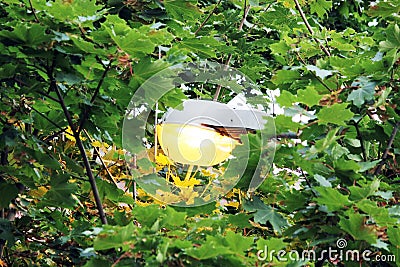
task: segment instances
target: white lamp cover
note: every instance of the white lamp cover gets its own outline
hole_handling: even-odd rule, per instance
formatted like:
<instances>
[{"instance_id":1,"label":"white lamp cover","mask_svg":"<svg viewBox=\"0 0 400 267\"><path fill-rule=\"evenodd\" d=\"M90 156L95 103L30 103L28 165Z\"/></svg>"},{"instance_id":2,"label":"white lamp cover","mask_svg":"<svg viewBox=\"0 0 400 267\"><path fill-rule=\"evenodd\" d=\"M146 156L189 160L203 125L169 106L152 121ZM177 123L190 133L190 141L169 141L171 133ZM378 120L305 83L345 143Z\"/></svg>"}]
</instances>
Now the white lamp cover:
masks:
<instances>
[{"instance_id":1,"label":"white lamp cover","mask_svg":"<svg viewBox=\"0 0 400 267\"><path fill-rule=\"evenodd\" d=\"M228 104L207 100L185 100L183 103L183 110L172 109L168 110L163 119L163 123L189 124L194 125L200 125L204 124L209 125L226 127L228 128L232 127L259 130L263 129L266 120L262 118L268 115L263 111L247 108L237 108Z\"/></svg>"}]
</instances>

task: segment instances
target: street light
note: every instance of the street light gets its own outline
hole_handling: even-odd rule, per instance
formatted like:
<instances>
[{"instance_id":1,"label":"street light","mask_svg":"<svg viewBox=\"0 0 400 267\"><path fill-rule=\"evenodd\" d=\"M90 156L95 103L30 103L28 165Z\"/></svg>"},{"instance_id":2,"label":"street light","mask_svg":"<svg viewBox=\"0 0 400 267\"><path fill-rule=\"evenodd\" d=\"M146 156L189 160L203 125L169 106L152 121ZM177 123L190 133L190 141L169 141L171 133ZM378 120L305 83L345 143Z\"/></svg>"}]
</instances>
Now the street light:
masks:
<instances>
[{"instance_id":1,"label":"street light","mask_svg":"<svg viewBox=\"0 0 400 267\"><path fill-rule=\"evenodd\" d=\"M262 129L265 121L262 117L267 115L262 111L251 109L247 104L243 103L239 106L233 106L231 102L227 104L206 100L184 100L182 110L175 109L171 109L165 114L161 123L157 125L157 136L163 151L170 158L174 161L184 164L203 166L212 166L220 163L226 160L230 156L233 149L241 143L240 138L240 134L244 134Z\"/></svg>"}]
</instances>

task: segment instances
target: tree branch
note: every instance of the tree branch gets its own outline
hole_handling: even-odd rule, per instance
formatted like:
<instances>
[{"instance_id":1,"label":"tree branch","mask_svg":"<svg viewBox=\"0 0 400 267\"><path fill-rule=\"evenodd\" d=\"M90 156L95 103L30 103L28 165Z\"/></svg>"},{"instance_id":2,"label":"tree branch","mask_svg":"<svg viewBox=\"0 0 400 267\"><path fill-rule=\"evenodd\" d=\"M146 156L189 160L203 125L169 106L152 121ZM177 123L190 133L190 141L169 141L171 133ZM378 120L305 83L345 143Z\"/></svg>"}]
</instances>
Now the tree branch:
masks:
<instances>
[{"instance_id":1,"label":"tree branch","mask_svg":"<svg viewBox=\"0 0 400 267\"><path fill-rule=\"evenodd\" d=\"M58 135L62 133L66 133L66 131L68 128L66 127L64 128L63 128L60 130L56 132L51 135L44 138L43 141L47 141L53 138L58 136Z\"/></svg>"},{"instance_id":2,"label":"tree branch","mask_svg":"<svg viewBox=\"0 0 400 267\"><path fill-rule=\"evenodd\" d=\"M115 180L113 176L109 170L107 165L106 165L104 161L100 155L99 151L94 145L93 148L99 159L102 165L104 170L106 170L107 173L112 183L116 186L117 186L117 182ZM94 142L93 140L86 130L83 130L83 131L88 138L89 138L90 142Z\"/></svg>"},{"instance_id":3,"label":"tree branch","mask_svg":"<svg viewBox=\"0 0 400 267\"><path fill-rule=\"evenodd\" d=\"M239 25L238 30L241 31L242 31L244 23L247 17L250 10L250 5L247 5L244 10L243 18L242 19Z\"/></svg>"},{"instance_id":4,"label":"tree branch","mask_svg":"<svg viewBox=\"0 0 400 267\"><path fill-rule=\"evenodd\" d=\"M107 220L101 201L98 189L96 183L95 178L91 169L90 163L88 158L83 144L79 133L76 128L71 116L66 105L65 104L64 99L59 89L56 81L53 75L54 63L54 57L53 60L53 64L48 69L47 74L50 80L50 89L56 92L58 98L64 114L71 129L76 140L76 143L80 152L86 171L96 204L102 224L107 224Z\"/></svg>"},{"instance_id":5,"label":"tree branch","mask_svg":"<svg viewBox=\"0 0 400 267\"><path fill-rule=\"evenodd\" d=\"M314 197L317 197L316 193L314 192L310 181L309 180L307 176L302 169L300 169L301 173L305 180L312 193Z\"/></svg>"},{"instance_id":6,"label":"tree branch","mask_svg":"<svg viewBox=\"0 0 400 267\"><path fill-rule=\"evenodd\" d=\"M331 56L330 52L327 49L318 39L314 37L314 32L305 15L298 1L299 0L294 0L294 2L296 6L296 8L299 12L302 19L315 42L316 42L324 53L329 57Z\"/></svg>"},{"instance_id":7,"label":"tree branch","mask_svg":"<svg viewBox=\"0 0 400 267\"><path fill-rule=\"evenodd\" d=\"M217 101L222 88L222 85L220 84L219 83L216 89L216 91L213 98L213 101ZM228 69L231 58L232 58L232 54L231 53L228 57L228 58L225 63L224 70L225 72Z\"/></svg>"},{"instance_id":8,"label":"tree branch","mask_svg":"<svg viewBox=\"0 0 400 267\"><path fill-rule=\"evenodd\" d=\"M297 139L299 138L299 134L295 133L287 132L289 133L284 133L278 134L275 136L276 138L291 139Z\"/></svg>"},{"instance_id":9,"label":"tree branch","mask_svg":"<svg viewBox=\"0 0 400 267\"><path fill-rule=\"evenodd\" d=\"M221 0L219 0L216 4L212 11L209 14L206 18L201 24L198 28L194 33L194 35L198 35L197 34L204 26L214 13L221 2Z\"/></svg>"},{"instance_id":10,"label":"tree branch","mask_svg":"<svg viewBox=\"0 0 400 267\"><path fill-rule=\"evenodd\" d=\"M74 135L66 131L66 129L64 129L56 123L50 119L42 113L38 111L38 110L31 106L30 108L33 110L42 117L54 126L61 130L63 132L69 135L74 136Z\"/></svg>"},{"instance_id":11,"label":"tree branch","mask_svg":"<svg viewBox=\"0 0 400 267\"><path fill-rule=\"evenodd\" d=\"M365 148L363 138L361 134L361 132L359 128L359 125L358 125L361 120L361 118L358 122L354 122L354 124L357 134L357 138L359 139L361 147L363 158L364 163L366 161L367 161L366 149Z\"/></svg>"},{"instance_id":12,"label":"tree branch","mask_svg":"<svg viewBox=\"0 0 400 267\"><path fill-rule=\"evenodd\" d=\"M398 130L400 126L400 121L398 121L395 125L392 132L390 137L389 138L387 146L382 156L381 161L375 170L374 174L376 175L380 174L381 171L383 166L385 163L395 138Z\"/></svg>"},{"instance_id":13,"label":"tree branch","mask_svg":"<svg viewBox=\"0 0 400 267\"><path fill-rule=\"evenodd\" d=\"M109 63L110 64L108 64L103 72L103 73L97 86L94 93L91 98L90 101L91 105L95 100L103 83L106 76L111 67L111 65L113 61L111 59ZM81 132L86 121L88 119L91 108L91 106L88 106L84 111L84 113L77 129L77 133L79 134Z\"/></svg>"},{"instance_id":14,"label":"tree branch","mask_svg":"<svg viewBox=\"0 0 400 267\"><path fill-rule=\"evenodd\" d=\"M239 31L242 31L244 23L244 22L246 19L250 10L250 5L247 5L247 4L246 0L244 6L245 4L244 12L243 16L238 28ZM213 101L217 101L222 88L223 87L219 84L217 87L216 91L213 98ZM227 61L226 59L224 70L226 71L228 69L232 56L232 54L231 53L228 57Z\"/></svg>"},{"instance_id":15,"label":"tree branch","mask_svg":"<svg viewBox=\"0 0 400 267\"><path fill-rule=\"evenodd\" d=\"M40 23L40 21L37 16L34 8L33 7L32 1L30 0L29 1L30 7L33 14L37 23Z\"/></svg>"},{"instance_id":16,"label":"tree branch","mask_svg":"<svg viewBox=\"0 0 400 267\"><path fill-rule=\"evenodd\" d=\"M38 94L39 92L39 94L44 96L58 103L60 103L58 99L55 98L46 93L41 91L37 91Z\"/></svg>"},{"instance_id":17,"label":"tree branch","mask_svg":"<svg viewBox=\"0 0 400 267\"><path fill-rule=\"evenodd\" d=\"M315 78L330 92L332 92L332 88L331 90L326 83L319 77L314 73L315 72L310 71L311 75ZM305 61L300 55L299 52L295 51L296 54L299 60L306 66L308 65Z\"/></svg>"}]
</instances>

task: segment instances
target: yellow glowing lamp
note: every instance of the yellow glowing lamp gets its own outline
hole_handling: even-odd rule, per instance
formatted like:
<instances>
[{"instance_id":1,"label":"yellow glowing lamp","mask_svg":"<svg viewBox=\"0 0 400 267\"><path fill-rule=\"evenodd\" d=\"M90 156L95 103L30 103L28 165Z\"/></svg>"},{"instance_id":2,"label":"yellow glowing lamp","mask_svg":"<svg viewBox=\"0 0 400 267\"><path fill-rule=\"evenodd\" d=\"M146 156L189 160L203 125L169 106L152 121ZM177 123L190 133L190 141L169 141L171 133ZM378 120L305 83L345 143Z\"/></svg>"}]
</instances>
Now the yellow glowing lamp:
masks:
<instances>
[{"instance_id":1,"label":"yellow glowing lamp","mask_svg":"<svg viewBox=\"0 0 400 267\"><path fill-rule=\"evenodd\" d=\"M162 149L166 155L174 161L184 164L203 166L211 166L225 161L231 154L236 145L240 144L240 135L256 129L261 129L262 121L262 117L266 113L255 110L242 109L218 102L205 100L187 100L183 102L183 109L170 109L163 118L163 122L157 125L157 136Z\"/></svg>"},{"instance_id":2,"label":"yellow glowing lamp","mask_svg":"<svg viewBox=\"0 0 400 267\"><path fill-rule=\"evenodd\" d=\"M177 162L185 164L203 166L211 166L222 162L227 159L238 142L237 140L227 136L224 136L211 128L208 128L204 126L197 126L188 124L165 123L156 126L160 144L165 154L172 159Z\"/></svg>"}]
</instances>

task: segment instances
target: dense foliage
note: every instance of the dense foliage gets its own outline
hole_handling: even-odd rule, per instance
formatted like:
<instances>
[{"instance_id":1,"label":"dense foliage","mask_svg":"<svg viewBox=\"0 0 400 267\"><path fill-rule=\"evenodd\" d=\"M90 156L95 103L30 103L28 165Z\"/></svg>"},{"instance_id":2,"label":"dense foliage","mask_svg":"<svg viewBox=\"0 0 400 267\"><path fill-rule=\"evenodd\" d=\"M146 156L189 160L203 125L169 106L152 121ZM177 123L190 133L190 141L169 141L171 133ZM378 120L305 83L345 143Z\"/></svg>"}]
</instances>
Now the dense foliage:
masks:
<instances>
[{"instance_id":1,"label":"dense foliage","mask_svg":"<svg viewBox=\"0 0 400 267\"><path fill-rule=\"evenodd\" d=\"M296 0L263 1L143 0L97 0L7 0L0 2L0 99L0 210L0 266L261 266L271 261L271 265L350 266L400 266L400 178L400 133L400 91L400 1ZM136 186L124 161L121 137L122 121L129 101L136 89L153 74L171 65L199 60L207 60L227 64L238 69L257 82L264 93L279 89L278 103L283 112L274 118L278 133L296 133L297 139L278 138L273 170L253 195L249 196L241 184L220 201L194 208L176 208L155 202ZM269 251L314 250L319 253L330 248L337 249L339 239L347 241L346 250L371 251L370 259L380 256L387 262L369 262L364 260L329 259L327 254L314 261L295 261L286 254L284 261L277 256L263 260L256 252L267 247ZM209 86L201 89L175 90L160 102L160 111L185 98L213 99L216 88ZM232 97L227 90L222 90L218 100L225 103ZM164 168L167 160L159 156L157 167ZM149 139L154 125L149 125Z\"/></svg>"}]
</instances>

